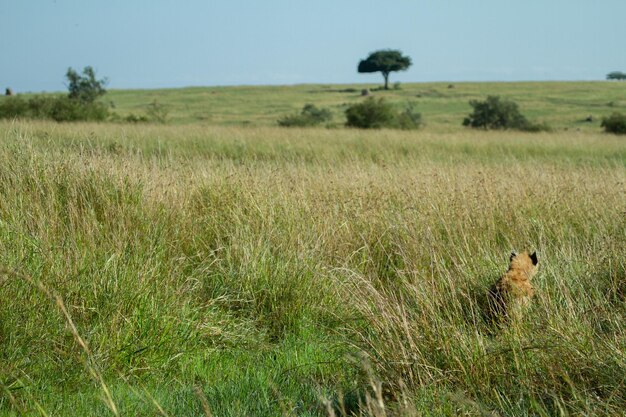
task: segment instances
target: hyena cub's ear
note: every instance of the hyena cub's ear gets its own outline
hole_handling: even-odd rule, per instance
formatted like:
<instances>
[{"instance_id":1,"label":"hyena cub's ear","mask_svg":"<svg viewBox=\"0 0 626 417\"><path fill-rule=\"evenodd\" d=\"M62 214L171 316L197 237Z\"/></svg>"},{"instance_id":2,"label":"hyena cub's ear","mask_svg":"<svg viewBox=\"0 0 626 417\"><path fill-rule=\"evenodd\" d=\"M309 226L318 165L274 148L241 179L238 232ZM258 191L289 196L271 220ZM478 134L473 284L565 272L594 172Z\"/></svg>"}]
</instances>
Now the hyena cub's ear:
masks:
<instances>
[{"instance_id":1,"label":"hyena cub's ear","mask_svg":"<svg viewBox=\"0 0 626 417\"><path fill-rule=\"evenodd\" d=\"M510 263L517 255L518 254L514 251L512 251L510 257Z\"/></svg>"},{"instance_id":2,"label":"hyena cub's ear","mask_svg":"<svg viewBox=\"0 0 626 417\"><path fill-rule=\"evenodd\" d=\"M530 258L532 261L533 265L537 265L538 263L538 259L536 253L537 252L533 252L530 256Z\"/></svg>"}]
</instances>

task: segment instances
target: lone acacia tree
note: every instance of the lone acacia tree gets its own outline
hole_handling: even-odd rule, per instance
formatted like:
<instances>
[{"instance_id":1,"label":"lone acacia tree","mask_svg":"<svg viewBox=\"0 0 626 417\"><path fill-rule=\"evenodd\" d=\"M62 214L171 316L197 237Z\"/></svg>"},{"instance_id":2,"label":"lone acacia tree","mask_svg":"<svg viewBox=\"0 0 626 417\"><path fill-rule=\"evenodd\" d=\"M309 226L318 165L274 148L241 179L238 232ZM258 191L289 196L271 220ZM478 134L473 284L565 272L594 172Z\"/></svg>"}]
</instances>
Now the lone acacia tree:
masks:
<instances>
[{"instance_id":1,"label":"lone acacia tree","mask_svg":"<svg viewBox=\"0 0 626 417\"><path fill-rule=\"evenodd\" d=\"M626 73L619 71L614 71L606 75L607 80L617 80L619 81L626 80Z\"/></svg>"},{"instance_id":2,"label":"lone acacia tree","mask_svg":"<svg viewBox=\"0 0 626 417\"><path fill-rule=\"evenodd\" d=\"M360 61L358 67L358 73L364 73L381 72L385 81L384 89L388 90L388 79L390 72L397 71L403 71L409 68L412 63L410 57L402 55L401 51L397 50L385 49L387 50L381 50L370 53L367 59Z\"/></svg>"}]
</instances>

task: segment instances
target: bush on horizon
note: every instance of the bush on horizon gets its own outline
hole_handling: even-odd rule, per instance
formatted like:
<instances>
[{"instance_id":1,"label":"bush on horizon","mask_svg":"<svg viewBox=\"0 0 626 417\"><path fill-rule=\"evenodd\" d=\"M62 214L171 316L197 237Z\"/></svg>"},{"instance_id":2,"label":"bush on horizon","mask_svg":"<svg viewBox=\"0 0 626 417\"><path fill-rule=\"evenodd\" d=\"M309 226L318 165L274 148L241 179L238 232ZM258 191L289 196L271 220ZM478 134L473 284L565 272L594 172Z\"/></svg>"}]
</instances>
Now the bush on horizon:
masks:
<instances>
[{"instance_id":1,"label":"bush on horizon","mask_svg":"<svg viewBox=\"0 0 626 417\"><path fill-rule=\"evenodd\" d=\"M48 96L38 95L25 100L18 96L9 97L0 104L0 118L52 119L58 122L81 121L103 121L110 117L109 106L101 102L96 102L97 98L107 94L104 86L107 82L106 78L99 80L95 79L95 72L92 67L88 66L83 69L82 76L70 67L67 71L66 76L68 83L68 96Z\"/></svg>"},{"instance_id":2,"label":"bush on horizon","mask_svg":"<svg viewBox=\"0 0 626 417\"><path fill-rule=\"evenodd\" d=\"M326 122L330 122L332 119L332 113L329 109L323 108L319 108L312 104L306 104L299 114L287 115L278 120L279 126L286 127L301 127L316 126Z\"/></svg>"},{"instance_id":3,"label":"bush on horizon","mask_svg":"<svg viewBox=\"0 0 626 417\"><path fill-rule=\"evenodd\" d=\"M368 129L391 128L408 130L420 128L422 120L420 113L415 112L412 104L407 105L403 111L398 112L393 105L382 98L377 99L370 97L364 101L350 106L345 112L347 119L346 126Z\"/></svg>"},{"instance_id":4,"label":"bush on horizon","mask_svg":"<svg viewBox=\"0 0 626 417\"><path fill-rule=\"evenodd\" d=\"M615 112L610 116L603 119L601 125L604 129L606 133L622 134L626 134L626 115L621 113Z\"/></svg>"},{"instance_id":5,"label":"bush on horizon","mask_svg":"<svg viewBox=\"0 0 626 417\"><path fill-rule=\"evenodd\" d=\"M539 124L530 122L519 110L518 104L511 100L506 100L502 99L498 96L488 96L485 101L473 100L469 102L474 111L463 120L463 125L468 127L477 128L502 130L506 130L510 129L531 132L549 131L550 127L545 124Z\"/></svg>"},{"instance_id":6,"label":"bush on horizon","mask_svg":"<svg viewBox=\"0 0 626 417\"><path fill-rule=\"evenodd\" d=\"M82 121L105 121L109 116L109 109L107 105L99 102L85 103L63 96L36 96L32 97L27 100L19 96L14 96L0 102L0 118L9 119L15 118L20 119L50 119L59 122Z\"/></svg>"}]
</instances>

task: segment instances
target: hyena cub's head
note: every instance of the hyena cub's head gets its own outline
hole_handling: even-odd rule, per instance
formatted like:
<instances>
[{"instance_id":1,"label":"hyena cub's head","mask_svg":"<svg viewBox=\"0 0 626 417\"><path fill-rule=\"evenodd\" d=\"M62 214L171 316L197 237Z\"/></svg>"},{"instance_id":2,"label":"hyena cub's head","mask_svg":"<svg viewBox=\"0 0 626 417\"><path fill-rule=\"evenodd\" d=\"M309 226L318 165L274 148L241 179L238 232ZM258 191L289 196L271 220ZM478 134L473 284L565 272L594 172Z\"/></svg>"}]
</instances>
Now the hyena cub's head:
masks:
<instances>
[{"instance_id":1,"label":"hyena cub's head","mask_svg":"<svg viewBox=\"0 0 626 417\"><path fill-rule=\"evenodd\" d=\"M510 258L510 262L509 271L517 271L523 273L530 280L536 274L538 265L538 259L535 251L531 255L526 251L519 254L512 252Z\"/></svg>"}]
</instances>

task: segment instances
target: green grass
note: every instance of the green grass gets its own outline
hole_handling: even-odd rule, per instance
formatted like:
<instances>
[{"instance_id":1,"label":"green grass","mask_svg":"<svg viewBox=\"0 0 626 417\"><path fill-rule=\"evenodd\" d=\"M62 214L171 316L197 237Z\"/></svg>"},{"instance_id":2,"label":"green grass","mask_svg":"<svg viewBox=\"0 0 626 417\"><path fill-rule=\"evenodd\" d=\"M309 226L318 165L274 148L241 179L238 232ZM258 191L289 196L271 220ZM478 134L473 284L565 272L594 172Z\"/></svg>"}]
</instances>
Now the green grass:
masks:
<instances>
[{"instance_id":1,"label":"green grass","mask_svg":"<svg viewBox=\"0 0 626 417\"><path fill-rule=\"evenodd\" d=\"M507 83L453 83L454 88L448 88L449 83L412 83L402 84L401 90L373 91L372 95L383 97L399 105L415 103L415 110L422 113L427 129L445 132L456 132L464 130L461 124L464 117L472 111L468 103L472 99L484 100L487 95L498 95L519 103L521 112L534 122L544 122L558 130L600 131L601 119L615 112L626 113L626 83L599 81L595 82L529 82ZM235 87L196 87L176 89L148 90L111 90L102 100L114 103L114 111L123 117L129 114L144 115L148 105L155 100L169 110L169 123L180 124L276 126L278 119L285 115L299 112L305 104L310 103L331 109L334 115L334 123L342 126L345 122L345 111L348 106L362 100L360 93L363 88L375 89L375 85L352 84L346 85L245 86ZM591 115L594 120L590 123L584 120Z\"/></svg>"},{"instance_id":2,"label":"green grass","mask_svg":"<svg viewBox=\"0 0 626 417\"><path fill-rule=\"evenodd\" d=\"M403 84L401 90L380 91L372 92L376 96L381 96L401 105L408 102L415 103L416 111L422 112L427 128L442 131L459 131L464 117L472 111L468 103L471 99L483 99L488 95L498 95L518 102L522 113L534 122L545 122L556 129L579 129L587 131L600 131L601 118L617 111L626 112L626 86L621 83L599 82L527 82L523 83L455 83L453 88L448 88L448 83ZM189 88L185 89L134 91L111 91L107 98L113 101L121 115L131 112L140 113L145 106L153 100L169 106L172 123L204 122L209 124L271 126L283 115L298 112L307 102L333 110L335 123L342 125L345 120L344 112L347 106L361 100L360 89L374 87L370 85L298 85L294 86ZM588 123L583 120L589 115L593 116L594 122Z\"/></svg>"},{"instance_id":3,"label":"green grass","mask_svg":"<svg viewBox=\"0 0 626 417\"><path fill-rule=\"evenodd\" d=\"M410 85L389 93L398 100L435 87L450 96L439 108L435 96L422 99L426 128L415 132L338 129L284 129L270 126L283 112L299 109L306 101L333 107L358 98L355 93L323 92L324 86L224 88L225 101L201 102L203 89L110 93L119 111L133 111L155 98L174 107L172 125L64 124L0 121L0 415L201 415L209 410L214 415L329 415L325 401L368 415L401 415L619 415L626 404L626 306L625 221L626 141L583 124L583 129L534 134L466 130L459 126L469 97L493 93L517 97L523 111L534 107L546 122L564 126L596 103L618 101L618 83L511 84ZM540 267L535 283L537 295L524 320L494 333L480 318L483 293L506 269L510 249L538 250ZM213 119L189 124L198 112L211 108ZM549 97L561 100L550 121ZM443 112L458 104L458 125L455 114ZM254 126L228 126L246 119Z\"/></svg>"}]
</instances>

